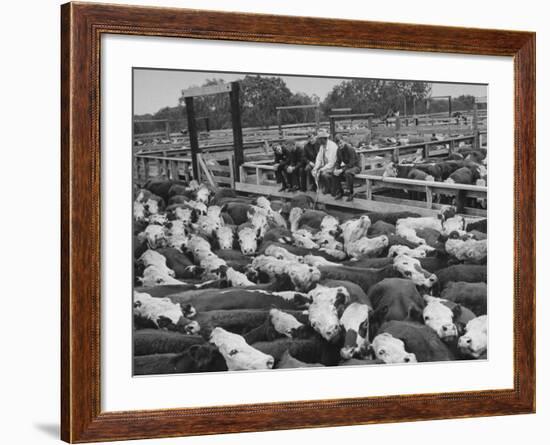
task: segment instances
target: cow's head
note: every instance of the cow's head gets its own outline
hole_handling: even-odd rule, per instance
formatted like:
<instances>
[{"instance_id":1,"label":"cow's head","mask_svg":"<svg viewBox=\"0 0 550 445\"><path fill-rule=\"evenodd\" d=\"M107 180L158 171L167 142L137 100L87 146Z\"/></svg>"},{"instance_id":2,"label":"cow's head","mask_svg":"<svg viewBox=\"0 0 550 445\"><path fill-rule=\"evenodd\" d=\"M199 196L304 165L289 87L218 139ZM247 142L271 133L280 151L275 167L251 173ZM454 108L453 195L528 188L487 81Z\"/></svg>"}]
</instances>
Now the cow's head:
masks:
<instances>
[{"instance_id":1,"label":"cow's head","mask_svg":"<svg viewBox=\"0 0 550 445\"><path fill-rule=\"evenodd\" d=\"M214 219L215 220L219 220L221 215L221 207L216 205L211 205L213 206L209 206L207 210L207 216Z\"/></svg>"},{"instance_id":2,"label":"cow's head","mask_svg":"<svg viewBox=\"0 0 550 445\"><path fill-rule=\"evenodd\" d=\"M464 230L466 225L465 218L459 215L456 215L452 217L445 219L442 223L443 229L443 233L448 235L455 231L460 234L464 234Z\"/></svg>"},{"instance_id":3,"label":"cow's head","mask_svg":"<svg viewBox=\"0 0 550 445\"><path fill-rule=\"evenodd\" d=\"M150 198L145 201L144 206L145 210L151 215L156 214L160 211L159 201Z\"/></svg>"},{"instance_id":4,"label":"cow's head","mask_svg":"<svg viewBox=\"0 0 550 445\"><path fill-rule=\"evenodd\" d=\"M221 226L216 231L216 236L220 249L232 249L234 244L234 232L232 228L228 226Z\"/></svg>"},{"instance_id":5,"label":"cow's head","mask_svg":"<svg viewBox=\"0 0 550 445\"><path fill-rule=\"evenodd\" d=\"M478 263L487 258L487 239L483 240L472 240L465 243L464 249L464 253L465 259L469 261L469 262Z\"/></svg>"},{"instance_id":6,"label":"cow's head","mask_svg":"<svg viewBox=\"0 0 550 445\"><path fill-rule=\"evenodd\" d=\"M270 201L265 197L263 196L261 196L257 198L256 203L257 206L266 210L272 210Z\"/></svg>"},{"instance_id":7,"label":"cow's head","mask_svg":"<svg viewBox=\"0 0 550 445\"><path fill-rule=\"evenodd\" d=\"M339 316L345 303L349 298L349 292L344 287L330 288L318 284L317 287L308 293L308 297L310 297L312 301L308 309L308 315L311 326L317 332L327 341L336 342L340 336L341 332L341 328Z\"/></svg>"},{"instance_id":8,"label":"cow's head","mask_svg":"<svg viewBox=\"0 0 550 445\"><path fill-rule=\"evenodd\" d=\"M388 254L388 258L394 258L400 255L406 255L413 258L424 258L428 255L426 253L428 249L424 248L424 246L420 246L412 250L410 247L402 245L394 245L389 248ZM433 247L429 249L434 250Z\"/></svg>"},{"instance_id":9,"label":"cow's head","mask_svg":"<svg viewBox=\"0 0 550 445\"><path fill-rule=\"evenodd\" d=\"M302 215L303 215L304 211L302 208L298 207L294 207L290 210L289 217L289 221L291 230L294 231L298 230L298 222Z\"/></svg>"},{"instance_id":10,"label":"cow's head","mask_svg":"<svg viewBox=\"0 0 550 445\"><path fill-rule=\"evenodd\" d=\"M396 167L395 163L391 162L388 162L388 163L384 165L384 170L382 176L385 177L397 177L398 175L397 167Z\"/></svg>"},{"instance_id":11,"label":"cow's head","mask_svg":"<svg viewBox=\"0 0 550 445\"><path fill-rule=\"evenodd\" d=\"M349 220L342 224L340 227L342 231L344 241L346 244L350 243L367 235L369 227L371 226L371 222L370 218L366 215L362 215L360 218L356 219Z\"/></svg>"},{"instance_id":12,"label":"cow's head","mask_svg":"<svg viewBox=\"0 0 550 445\"><path fill-rule=\"evenodd\" d=\"M230 371L239 370L271 369L274 364L274 358L258 350L247 344L243 337L237 334L231 333L217 326L212 332L210 336L210 342L214 344L225 359L227 366Z\"/></svg>"},{"instance_id":13,"label":"cow's head","mask_svg":"<svg viewBox=\"0 0 550 445\"><path fill-rule=\"evenodd\" d=\"M168 218L165 214L157 213L156 214L152 214L149 218L149 224L154 224L162 226L166 225L168 222Z\"/></svg>"},{"instance_id":14,"label":"cow's head","mask_svg":"<svg viewBox=\"0 0 550 445\"><path fill-rule=\"evenodd\" d=\"M345 337L344 344L340 351L341 357L346 360L355 357L362 357L366 354L369 343L368 332L369 334L369 313L370 309L368 305L357 303L351 303L345 310L340 319L340 324L345 328Z\"/></svg>"},{"instance_id":15,"label":"cow's head","mask_svg":"<svg viewBox=\"0 0 550 445\"><path fill-rule=\"evenodd\" d=\"M186 235L182 234L179 234L175 235L170 235L168 238L168 247L173 247L174 249L178 249L181 253L183 250L187 244L188 239Z\"/></svg>"},{"instance_id":16,"label":"cow's head","mask_svg":"<svg viewBox=\"0 0 550 445\"><path fill-rule=\"evenodd\" d=\"M269 316L270 322L276 332L284 336L291 338L297 336L299 331L303 329L304 325L298 321L295 317L278 309L270 309Z\"/></svg>"},{"instance_id":17,"label":"cow's head","mask_svg":"<svg viewBox=\"0 0 550 445\"><path fill-rule=\"evenodd\" d=\"M419 260L405 255L399 255L394 258L394 268L403 276L410 279L418 286L423 286L430 289L437 281L437 276L422 268Z\"/></svg>"},{"instance_id":18,"label":"cow's head","mask_svg":"<svg viewBox=\"0 0 550 445\"><path fill-rule=\"evenodd\" d=\"M221 227L219 219L215 219L208 216L200 216L197 222L197 229L198 233L207 237L213 237L215 231Z\"/></svg>"},{"instance_id":19,"label":"cow's head","mask_svg":"<svg viewBox=\"0 0 550 445\"><path fill-rule=\"evenodd\" d=\"M334 217L330 215L325 215L327 216L324 216L320 224L320 228L322 232L324 232L328 233L333 236L337 236L340 232L340 229L338 220Z\"/></svg>"},{"instance_id":20,"label":"cow's head","mask_svg":"<svg viewBox=\"0 0 550 445\"><path fill-rule=\"evenodd\" d=\"M145 221L146 216L146 212L144 204L136 200L133 205L133 209L134 219L139 222L141 222Z\"/></svg>"},{"instance_id":21,"label":"cow's head","mask_svg":"<svg viewBox=\"0 0 550 445\"><path fill-rule=\"evenodd\" d=\"M249 214L249 219L252 225L258 229L260 234L260 237L263 237L267 228L268 223L267 222L267 216L263 213L256 211L252 214Z\"/></svg>"},{"instance_id":22,"label":"cow's head","mask_svg":"<svg viewBox=\"0 0 550 445\"><path fill-rule=\"evenodd\" d=\"M181 220L184 225L188 226L193 222L192 219L192 209L189 208L177 207L173 210L174 216L175 214L176 219Z\"/></svg>"},{"instance_id":23,"label":"cow's head","mask_svg":"<svg viewBox=\"0 0 550 445\"><path fill-rule=\"evenodd\" d=\"M191 250L191 253L195 261L200 263L205 260L216 257L216 256L210 249L210 247L207 248L203 246L197 246Z\"/></svg>"},{"instance_id":24,"label":"cow's head","mask_svg":"<svg viewBox=\"0 0 550 445\"><path fill-rule=\"evenodd\" d=\"M160 268L154 265L149 265L151 266L146 267L143 273L143 277L141 280L143 286L149 287L163 285L181 285L182 282L172 277L168 271L171 269L164 268Z\"/></svg>"},{"instance_id":25,"label":"cow's head","mask_svg":"<svg viewBox=\"0 0 550 445\"><path fill-rule=\"evenodd\" d=\"M458 339L458 349L465 355L470 356L475 358L479 358L487 352L487 316L483 315L473 319L468 322L465 327L466 333Z\"/></svg>"},{"instance_id":26,"label":"cow's head","mask_svg":"<svg viewBox=\"0 0 550 445\"><path fill-rule=\"evenodd\" d=\"M195 335L199 334L201 329L200 325L197 321L191 320L185 317L181 317L176 325L175 330L184 334L189 335Z\"/></svg>"},{"instance_id":27,"label":"cow's head","mask_svg":"<svg viewBox=\"0 0 550 445\"><path fill-rule=\"evenodd\" d=\"M388 333L381 333L374 338L371 347L375 357L385 363L413 363L417 362L415 354L406 351L404 342Z\"/></svg>"},{"instance_id":28,"label":"cow's head","mask_svg":"<svg viewBox=\"0 0 550 445\"><path fill-rule=\"evenodd\" d=\"M300 263L293 263L289 264L286 261L286 272L290 277L297 291L302 291L306 292L316 285L321 279L321 273L319 269L315 267Z\"/></svg>"},{"instance_id":29,"label":"cow's head","mask_svg":"<svg viewBox=\"0 0 550 445\"><path fill-rule=\"evenodd\" d=\"M152 249L154 249L166 247L167 243L166 233L163 227L155 224L151 224L147 226L144 232L144 235L148 245Z\"/></svg>"},{"instance_id":30,"label":"cow's head","mask_svg":"<svg viewBox=\"0 0 550 445\"><path fill-rule=\"evenodd\" d=\"M202 203L208 203L209 198L210 194L210 191L206 186L202 185L196 190L196 200Z\"/></svg>"},{"instance_id":31,"label":"cow's head","mask_svg":"<svg viewBox=\"0 0 550 445\"><path fill-rule=\"evenodd\" d=\"M163 255L158 252L154 250L148 249L141 255L138 261L146 267L151 266L149 265L154 265L160 268L167 268L166 259ZM174 276L174 271L170 270L169 275Z\"/></svg>"},{"instance_id":32,"label":"cow's head","mask_svg":"<svg viewBox=\"0 0 550 445\"><path fill-rule=\"evenodd\" d=\"M422 316L424 324L433 329L442 340L449 342L456 340L459 333L454 321L460 316L461 310L461 305L455 305L452 310L448 306L444 304L442 299L426 295L424 297L426 305L423 311Z\"/></svg>"},{"instance_id":33,"label":"cow's head","mask_svg":"<svg viewBox=\"0 0 550 445\"><path fill-rule=\"evenodd\" d=\"M284 260L293 262L304 263L304 258L300 256L294 255L284 248L273 244L270 244L265 250L265 255L271 256L280 260Z\"/></svg>"},{"instance_id":34,"label":"cow's head","mask_svg":"<svg viewBox=\"0 0 550 445\"><path fill-rule=\"evenodd\" d=\"M258 247L258 241L260 237L260 229L252 227L245 227L240 229L238 233L238 241L240 246L241 252L245 255L253 255L256 251Z\"/></svg>"},{"instance_id":35,"label":"cow's head","mask_svg":"<svg viewBox=\"0 0 550 445\"><path fill-rule=\"evenodd\" d=\"M319 247L317 243L312 239L312 235L309 231L304 229L300 229L293 233L293 239L296 246L301 247L308 249L315 249Z\"/></svg>"},{"instance_id":36,"label":"cow's head","mask_svg":"<svg viewBox=\"0 0 550 445\"><path fill-rule=\"evenodd\" d=\"M457 214L457 210L455 206L443 206L440 210L438 214L438 219L439 219L443 222L453 217Z\"/></svg>"},{"instance_id":37,"label":"cow's head","mask_svg":"<svg viewBox=\"0 0 550 445\"><path fill-rule=\"evenodd\" d=\"M245 274L238 271L230 267L226 268L225 277L230 286L235 287L242 287L251 286L255 284L249 280Z\"/></svg>"}]
</instances>

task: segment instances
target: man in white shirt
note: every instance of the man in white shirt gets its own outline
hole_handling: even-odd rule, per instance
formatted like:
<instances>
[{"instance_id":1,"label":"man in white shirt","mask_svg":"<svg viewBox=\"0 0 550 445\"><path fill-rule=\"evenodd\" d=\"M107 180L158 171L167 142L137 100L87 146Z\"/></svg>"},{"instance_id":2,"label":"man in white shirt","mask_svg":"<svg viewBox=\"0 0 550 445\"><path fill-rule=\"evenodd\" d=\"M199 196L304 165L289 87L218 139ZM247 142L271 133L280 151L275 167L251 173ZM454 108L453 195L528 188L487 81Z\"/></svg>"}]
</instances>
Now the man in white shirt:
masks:
<instances>
[{"instance_id":1,"label":"man in white shirt","mask_svg":"<svg viewBox=\"0 0 550 445\"><path fill-rule=\"evenodd\" d=\"M317 141L319 144L319 149L314 166L312 170L312 175L316 178L324 194L329 193L331 189L332 174L335 167L337 153L338 147L335 142L330 140L328 131L326 129L322 129L318 132Z\"/></svg>"}]
</instances>

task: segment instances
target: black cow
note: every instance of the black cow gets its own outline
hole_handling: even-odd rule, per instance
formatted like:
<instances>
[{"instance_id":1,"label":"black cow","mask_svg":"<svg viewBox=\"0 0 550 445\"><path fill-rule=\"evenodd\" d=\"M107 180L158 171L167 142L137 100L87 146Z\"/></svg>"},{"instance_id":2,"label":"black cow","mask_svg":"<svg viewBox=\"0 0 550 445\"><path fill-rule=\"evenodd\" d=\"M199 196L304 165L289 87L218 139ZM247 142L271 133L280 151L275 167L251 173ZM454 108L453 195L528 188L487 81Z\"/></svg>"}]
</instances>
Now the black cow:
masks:
<instances>
[{"instance_id":1,"label":"black cow","mask_svg":"<svg viewBox=\"0 0 550 445\"><path fill-rule=\"evenodd\" d=\"M473 283L487 282L487 265L468 265L460 264L458 265L453 265L435 272L438 279L439 288L442 289L446 287L447 283L452 282L457 282L461 281Z\"/></svg>"},{"instance_id":2,"label":"black cow","mask_svg":"<svg viewBox=\"0 0 550 445\"><path fill-rule=\"evenodd\" d=\"M142 330L135 330L133 334L133 341L134 355L137 356L154 354L175 353L181 352L193 345L204 344L205 342L204 338L199 335L187 335L177 332L155 329L144 329Z\"/></svg>"},{"instance_id":3,"label":"black cow","mask_svg":"<svg viewBox=\"0 0 550 445\"><path fill-rule=\"evenodd\" d=\"M322 280L330 279L337 280L350 281L359 285L364 292L368 293L371 286L386 278L399 276L399 273L393 268L393 264L383 268L377 269L356 268L347 266L323 266L319 267L321 274Z\"/></svg>"},{"instance_id":4,"label":"black cow","mask_svg":"<svg viewBox=\"0 0 550 445\"><path fill-rule=\"evenodd\" d=\"M483 315L487 314L487 283L454 282L449 282L441 293L441 297L462 305L468 308L477 316Z\"/></svg>"},{"instance_id":5,"label":"black cow","mask_svg":"<svg viewBox=\"0 0 550 445\"><path fill-rule=\"evenodd\" d=\"M228 369L224 358L213 345L194 345L188 348L185 352L177 354L158 354L134 357L133 369L134 375L145 375L206 372L227 371Z\"/></svg>"},{"instance_id":6,"label":"black cow","mask_svg":"<svg viewBox=\"0 0 550 445\"><path fill-rule=\"evenodd\" d=\"M396 320L402 321L408 318L411 312L421 312L425 305L425 303L412 280L401 278L388 278L379 282L372 286L367 295L371 302L374 310L369 318L370 338L372 339L382 324L387 321Z\"/></svg>"},{"instance_id":7,"label":"black cow","mask_svg":"<svg viewBox=\"0 0 550 445\"><path fill-rule=\"evenodd\" d=\"M424 325L415 322L405 321L389 321L380 327L378 334L388 333L404 342L406 352L414 353L418 362L447 361L456 359L452 353L432 329Z\"/></svg>"}]
</instances>

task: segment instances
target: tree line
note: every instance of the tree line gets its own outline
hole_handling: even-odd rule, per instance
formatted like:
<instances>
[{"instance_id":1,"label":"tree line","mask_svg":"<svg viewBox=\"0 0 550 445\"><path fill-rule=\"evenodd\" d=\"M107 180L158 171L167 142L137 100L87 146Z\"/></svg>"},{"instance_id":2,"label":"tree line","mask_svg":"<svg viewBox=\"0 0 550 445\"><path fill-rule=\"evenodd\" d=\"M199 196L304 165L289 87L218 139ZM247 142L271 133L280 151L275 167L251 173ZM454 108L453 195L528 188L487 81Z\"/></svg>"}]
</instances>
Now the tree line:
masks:
<instances>
[{"instance_id":1,"label":"tree line","mask_svg":"<svg viewBox=\"0 0 550 445\"><path fill-rule=\"evenodd\" d=\"M321 120L327 120L333 108L351 108L351 113L372 113L377 117L400 111L400 115L411 114L437 113L448 110L448 100L427 100L431 93L431 83L417 81L398 81L375 79L356 79L344 80L333 87L322 102L316 95L310 96L303 93L292 93L282 78L274 76L246 75L240 82L240 99L242 123L243 127L266 127L277 124L277 116L276 107L281 106L319 104ZM195 98L195 113L197 117L208 117L210 129L218 129L231 128L231 119L228 93ZM136 115L135 119L169 119L171 131L178 131L187 128L187 118L184 99L181 95L177 107L166 107L153 114ZM285 110L281 115L282 123L287 124L315 121L314 109ZM463 95L452 99L452 110L468 110L473 108L474 96ZM135 123L135 133L142 133L164 130L163 123ZM220 84L223 80L214 78L206 81L202 86ZM204 122L198 121L199 130L204 130Z\"/></svg>"}]
</instances>

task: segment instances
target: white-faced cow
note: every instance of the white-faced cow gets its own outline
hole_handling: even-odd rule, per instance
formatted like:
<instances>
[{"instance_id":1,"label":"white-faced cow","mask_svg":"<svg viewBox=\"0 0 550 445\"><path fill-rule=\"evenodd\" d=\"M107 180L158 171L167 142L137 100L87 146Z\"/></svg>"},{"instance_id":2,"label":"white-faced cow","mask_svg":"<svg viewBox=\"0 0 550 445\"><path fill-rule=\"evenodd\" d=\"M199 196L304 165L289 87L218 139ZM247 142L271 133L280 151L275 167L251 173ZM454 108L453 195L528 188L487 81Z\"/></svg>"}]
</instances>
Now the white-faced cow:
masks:
<instances>
[{"instance_id":1,"label":"white-faced cow","mask_svg":"<svg viewBox=\"0 0 550 445\"><path fill-rule=\"evenodd\" d=\"M340 352L343 359L347 360L356 357L362 357L366 354L369 343L368 332L369 334L369 314L371 309L368 305L359 303L351 303L344 311L340 319L340 324L344 327L345 333L345 337L344 344Z\"/></svg>"},{"instance_id":2,"label":"white-faced cow","mask_svg":"<svg viewBox=\"0 0 550 445\"><path fill-rule=\"evenodd\" d=\"M274 365L274 359L272 356L265 354L258 350L247 344L243 337L237 334L231 333L217 326L212 332L210 336L210 342L214 344L225 359L227 366L230 371L241 370L248 370L271 369Z\"/></svg>"},{"instance_id":3,"label":"white-faced cow","mask_svg":"<svg viewBox=\"0 0 550 445\"><path fill-rule=\"evenodd\" d=\"M458 339L458 347L461 352L466 355L475 358L482 358L487 352L487 315L483 315L475 318L466 324L465 330L465 334Z\"/></svg>"}]
</instances>

